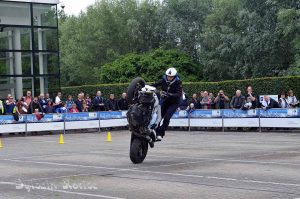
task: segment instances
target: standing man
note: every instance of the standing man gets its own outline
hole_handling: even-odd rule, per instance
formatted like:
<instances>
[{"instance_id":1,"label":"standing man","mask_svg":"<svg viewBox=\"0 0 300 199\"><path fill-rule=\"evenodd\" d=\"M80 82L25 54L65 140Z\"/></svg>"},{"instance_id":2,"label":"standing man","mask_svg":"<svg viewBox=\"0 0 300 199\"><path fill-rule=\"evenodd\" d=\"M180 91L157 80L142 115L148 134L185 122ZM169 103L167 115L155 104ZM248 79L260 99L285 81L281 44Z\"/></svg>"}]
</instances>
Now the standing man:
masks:
<instances>
[{"instance_id":1,"label":"standing man","mask_svg":"<svg viewBox=\"0 0 300 199\"><path fill-rule=\"evenodd\" d=\"M105 101L103 97L102 98L102 94L101 91L97 91L96 96L93 100L92 102L94 109L94 111L105 111Z\"/></svg>"},{"instance_id":2,"label":"standing man","mask_svg":"<svg viewBox=\"0 0 300 199\"><path fill-rule=\"evenodd\" d=\"M126 95L128 94L124 93L123 93L121 98L118 102L118 106L120 110L128 110L128 102L126 97L128 97Z\"/></svg>"},{"instance_id":3,"label":"standing man","mask_svg":"<svg viewBox=\"0 0 300 199\"><path fill-rule=\"evenodd\" d=\"M250 109L254 109L257 108L257 97L253 91L253 90L252 86L248 86L247 89L247 95L245 97L246 99L250 98L251 99L252 107L251 105Z\"/></svg>"},{"instance_id":4,"label":"standing man","mask_svg":"<svg viewBox=\"0 0 300 199\"><path fill-rule=\"evenodd\" d=\"M161 97L162 101L161 102L161 113L163 120L163 124L160 125L157 129L157 141L161 141L162 137L165 135L165 131L166 131L169 125L171 117L175 112L179 106L180 100L182 96L182 83L177 74L177 70L174 68L170 68L166 71L166 75L160 80L156 83L151 86L157 87L161 87L162 92Z\"/></svg>"}]
</instances>

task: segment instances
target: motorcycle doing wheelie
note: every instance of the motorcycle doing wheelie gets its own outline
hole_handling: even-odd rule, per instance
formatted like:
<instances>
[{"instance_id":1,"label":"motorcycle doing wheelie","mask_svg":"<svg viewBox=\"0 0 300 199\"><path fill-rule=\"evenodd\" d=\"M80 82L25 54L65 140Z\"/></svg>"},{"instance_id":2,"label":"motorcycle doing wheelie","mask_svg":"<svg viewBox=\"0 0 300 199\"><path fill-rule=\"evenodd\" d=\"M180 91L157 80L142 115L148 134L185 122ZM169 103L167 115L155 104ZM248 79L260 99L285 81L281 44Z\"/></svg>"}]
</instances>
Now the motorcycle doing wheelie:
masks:
<instances>
[{"instance_id":1,"label":"motorcycle doing wheelie","mask_svg":"<svg viewBox=\"0 0 300 199\"><path fill-rule=\"evenodd\" d=\"M141 78L138 77L133 80L128 88L127 94L127 98L130 105L129 109L127 113L127 118L129 126L129 130L131 131L130 156L131 161L135 164L142 163L147 155L148 150L148 146L154 147L154 143L156 139L155 131L149 130L149 125L152 118L152 114L154 109L154 105L158 100L153 89L149 86L145 86L145 81Z\"/></svg>"}]
</instances>

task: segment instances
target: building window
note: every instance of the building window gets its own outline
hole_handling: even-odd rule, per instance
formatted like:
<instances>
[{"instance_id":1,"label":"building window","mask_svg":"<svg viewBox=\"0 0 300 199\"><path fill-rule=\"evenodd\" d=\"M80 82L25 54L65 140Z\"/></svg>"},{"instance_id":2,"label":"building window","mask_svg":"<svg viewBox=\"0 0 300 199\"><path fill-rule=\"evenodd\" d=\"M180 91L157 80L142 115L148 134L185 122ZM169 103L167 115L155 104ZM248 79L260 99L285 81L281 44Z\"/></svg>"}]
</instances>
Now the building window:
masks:
<instances>
[{"instance_id":1,"label":"building window","mask_svg":"<svg viewBox=\"0 0 300 199\"><path fill-rule=\"evenodd\" d=\"M46 4L30 2L12 2L0 1L0 98L4 98L9 93L18 98L22 97L27 90L31 90L36 97L42 92L46 92L50 91L49 86L58 90L60 87L59 74L60 76L59 54L57 18L57 6L52 4Z\"/></svg>"}]
</instances>

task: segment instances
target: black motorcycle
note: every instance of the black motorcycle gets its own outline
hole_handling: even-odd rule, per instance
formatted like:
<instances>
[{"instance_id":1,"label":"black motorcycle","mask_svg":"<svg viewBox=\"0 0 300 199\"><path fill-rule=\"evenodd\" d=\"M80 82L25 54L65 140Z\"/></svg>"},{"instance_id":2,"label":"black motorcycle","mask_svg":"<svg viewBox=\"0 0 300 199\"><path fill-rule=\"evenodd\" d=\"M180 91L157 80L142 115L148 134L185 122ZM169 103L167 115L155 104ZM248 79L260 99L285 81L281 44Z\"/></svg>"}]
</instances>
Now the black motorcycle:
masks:
<instances>
[{"instance_id":1,"label":"black motorcycle","mask_svg":"<svg viewBox=\"0 0 300 199\"><path fill-rule=\"evenodd\" d=\"M151 120L152 112L154 107L155 99L152 93L142 92L142 88L146 85L144 79L137 77L131 83L128 88L127 95L128 101L130 105L129 109L127 113L127 118L129 125L129 129L131 132L130 153L130 157L131 161L135 164L142 163L147 155L148 149L148 144L152 148L156 139L154 134L149 130L148 126Z\"/></svg>"}]
</instances>

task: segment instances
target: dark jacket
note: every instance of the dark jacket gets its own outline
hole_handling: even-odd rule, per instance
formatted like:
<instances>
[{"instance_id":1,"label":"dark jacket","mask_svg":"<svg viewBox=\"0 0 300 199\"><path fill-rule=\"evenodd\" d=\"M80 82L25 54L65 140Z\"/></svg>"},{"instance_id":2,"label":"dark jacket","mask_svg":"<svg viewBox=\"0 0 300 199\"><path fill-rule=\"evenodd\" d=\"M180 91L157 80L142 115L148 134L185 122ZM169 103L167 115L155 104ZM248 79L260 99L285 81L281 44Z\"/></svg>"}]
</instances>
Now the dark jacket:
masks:
<instances>
[{"instance_id":1,"label":"dark jacket","mask_svg":"<svg viewBox=\"0 0 300 199\"><path fill-rule=\"evenodd\" d=\"M106 103L106 109L109 111L115 111L119 110L119 109L118 105L117 100L113 99L112 101L112 99L108 99Z\"/></svg>"},{"instance_id":2,"label":"dark jacket","mask_svg":"<svg viewBox=\"0 0 300 199\"><path fill-rule=\"evenodd\" d=\"M97 96L93 99L92 104L94 108L94 111L105 111L105 99L101 96L99 97ZM99 104L103 104L103 106L101 105Z\"/></svg>"},{"instance_id":3,"label":"dark jacket","mask_svg":"<svg viewBox=\"0 0 300 199\"><path fill-rule=\"evenodd\" d=\"M161 90L167 93L167 96L164 100L163 98L163 102L174 104L178 104L180 103L180 99L182 96L182 83L178 76L176 76L172 82L170 82L168 81L166 76L164 76L163 79L160 80L154 84L152 84L152 86L157 87L161 87Z\"/></svg>"},{"instance_id":4,"label":"dark jacket","mask_svg":"<svg viewBox=\"0 0 300 199\"><path fill-rule=\"evenodd\" d=\"M44 112L43 108L42 107L39 102L36 102L32 101L29 106L29 111L28 109L29 113L34 113L36 108L37 110L38 108L38 112Z\"/></svg>"},{"instance_id":5,"label":"dark jacket","mask_svg":"<svg viewBox=\"0 0 300 199\"><path fill-rule=\"evenodd\" d=\"M268 107L267 105L266 109L276 108L280 108L278 102L271 98L270 99L269 103L268 101Z\"/></svg>"},{"instance_id":6,"label":"dark jacket","mask_svg":"<svg viewBox=\"0 0 300 199\"><path fill-rule=\"evenodd\" d=\"M77 108L79 111L80 112L82 112L83 108L83 100L81 100L77 99L74 103L76 104Z\"/></svg>"},{"instance_id":7,"label":"dark jacket","mask_svg":"<svg viewBox=\"0 0 300 199\"><path fill-rule=\"evenodd\" d=\"M244 106L245 102L245 97L241 95L242 96L236 97L238 96L234 96L231 101L230 106L231 108L240 109Z\"/></svg>"},{"instance_id":8,"label":"dark jacket","mask_svg":"<svg viewBox=\"0 0 300 199\"><path fill-rule=\"evenodd\" d=\"M197 99L192 98L189 103L189 104L193 103L195 108L193 109L200 109L201 107L200 101Z\"/></svg>"},{"instance_id":9,"label":"dark jacket","mask_svg":"<svg viewBox=\"0 0 300 199\"><path fill-rule=\"evenodd\" d=\"M128 104L127 99L125 99L121 98L118 102L118 106L120 110L128 110Z\"/></svg>"}]
</instances>

